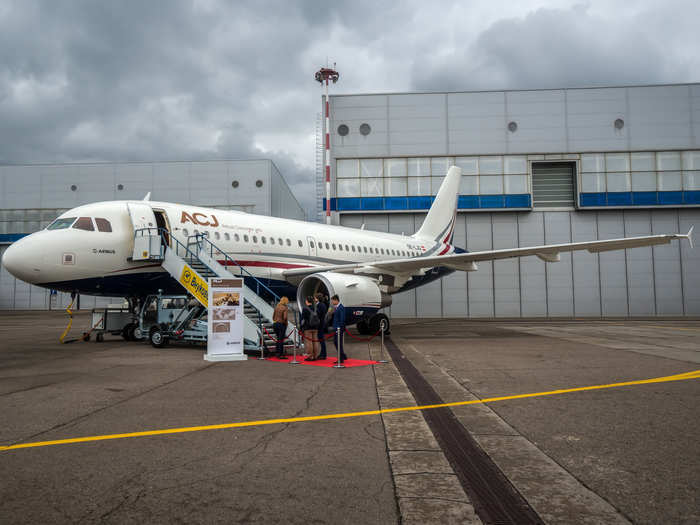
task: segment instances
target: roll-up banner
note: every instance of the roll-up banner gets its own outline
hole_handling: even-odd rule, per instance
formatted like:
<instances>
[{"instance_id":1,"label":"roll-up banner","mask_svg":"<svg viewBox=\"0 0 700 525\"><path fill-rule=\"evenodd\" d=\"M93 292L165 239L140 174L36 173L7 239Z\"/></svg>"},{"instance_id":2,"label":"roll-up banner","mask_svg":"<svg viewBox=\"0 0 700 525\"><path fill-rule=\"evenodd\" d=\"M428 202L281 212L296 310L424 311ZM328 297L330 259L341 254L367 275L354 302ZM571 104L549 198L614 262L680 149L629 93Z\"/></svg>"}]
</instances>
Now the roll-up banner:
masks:
<instances>
[{"instance_id":1,"label":"roll-up banner","mask_svg":"<svg viewBox=\"0 0 700 525\"><path fill-rule=\"evenodd\" d=\"M210 278L208 282L208 329L207 352L203 359L210 361L229 361L246 360L248 356L244 355L243 292L243 279L232 279Z\"/></svg>"}]
</instances>

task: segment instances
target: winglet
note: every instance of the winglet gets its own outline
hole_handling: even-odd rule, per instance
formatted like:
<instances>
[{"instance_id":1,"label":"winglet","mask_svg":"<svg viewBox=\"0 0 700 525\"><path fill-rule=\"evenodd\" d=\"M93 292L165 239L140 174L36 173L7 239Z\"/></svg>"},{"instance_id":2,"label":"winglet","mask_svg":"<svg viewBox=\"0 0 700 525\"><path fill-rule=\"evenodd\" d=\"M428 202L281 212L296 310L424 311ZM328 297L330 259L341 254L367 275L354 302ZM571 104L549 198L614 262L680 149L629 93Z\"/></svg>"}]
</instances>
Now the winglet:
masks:
<instances>
[{"instance_id":1,"label":"winglet","mask_svg":"<svg viewBox=\"0 0 700 525\"><path fill-rule=\"evenodd\" d=\"M143 199L143 201L150 201L151 193L152 192L148 192Z\"/></svg>"},{"instance_id":2,"label":"winglet","mask_svg":"<svg viewBox=\"0 0 700 525\"><path fill-rule=\"evenodd\" d=\"M687 234L682 237L684 237L688 239L691 249L695 248L694 247L692 236L694 226L691 226Z\"/></svg>"}]
</instances>

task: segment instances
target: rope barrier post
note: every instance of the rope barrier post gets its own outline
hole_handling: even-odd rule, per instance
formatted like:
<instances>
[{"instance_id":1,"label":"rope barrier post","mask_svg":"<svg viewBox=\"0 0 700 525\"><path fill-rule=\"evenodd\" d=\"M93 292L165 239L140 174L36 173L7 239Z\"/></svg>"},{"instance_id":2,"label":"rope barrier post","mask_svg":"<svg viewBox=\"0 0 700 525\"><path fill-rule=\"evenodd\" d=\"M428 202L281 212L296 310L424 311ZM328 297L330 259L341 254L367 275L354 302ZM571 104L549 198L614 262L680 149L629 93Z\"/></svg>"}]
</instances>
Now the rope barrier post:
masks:
<instances>
[{"instance_id":1,"label":"rope barrier post","mask_svg":"<svg viewBox=\"0 0 700 525\"><path fill-rule=\"evenodd\" d=\"M386 326L386 321L383 319L381 319L380 324L381 337L380 348L380 358L377 363L382 363L384 364L389 362L384 358L384 338Z\"/></svg>"},{"instance_id":2,"label":"rope barrier post","mask_svg":"<svg viewBox=\"0 0 700 525\"><path fill-rule=\"evenodd\" d=\"M345 365L342 364L340 356L341 356L342 340L343 334L339 326L336 330L337 352L337 361L333 368L345 368Z\"/></svg>"},{"instance_id":3,"label":"rope barrier post","mask_svg":"<svg viewBox=\"0 0 700 525\"><path fill-rule=\"evenodd\" d=\"M260 323L260 327L263 328L260 332L260 355L259 360L266 360L265 355L265 346L264 331L263 333L264 327Z\"/></svg>"},{"instance_id":4,"label":"rope barrier post","mask_svg":"<svg viewBox=\"0 0 700 525\"><path fill-rule=\"evenodd\" d=\"M290 362L289 364L301 364L301 362L297 360L297 349L299 342L299 337L295 337L294 339L294 343L293 348L294 348L293 353L293 358ZM295 326L295 331L297 330ZM297 333L298 335L298 330Z\"/></svg>"}]
</instances>

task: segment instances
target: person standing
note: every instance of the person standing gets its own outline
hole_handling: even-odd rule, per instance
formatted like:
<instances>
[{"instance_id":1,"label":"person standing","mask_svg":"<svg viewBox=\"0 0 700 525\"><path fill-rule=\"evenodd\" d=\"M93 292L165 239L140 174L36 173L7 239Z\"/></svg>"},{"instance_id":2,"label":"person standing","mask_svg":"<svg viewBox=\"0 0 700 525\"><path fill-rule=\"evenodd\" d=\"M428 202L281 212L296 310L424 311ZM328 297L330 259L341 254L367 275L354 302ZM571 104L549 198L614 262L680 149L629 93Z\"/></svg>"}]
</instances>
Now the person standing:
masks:
<instances>
[{"instance_id":1,"label":"person standing","mask_svg":"<svg viewBox=\"0 0 700 525\"><path fill-rule=\"evenodd\" d=\"M305 348L308 348L306 361L313 361L317 360L319 353L318 330L320 322L313 305L314 298L311 295L305 298L305 305L302 310L301 325L302 331L304 335L305 344Z\"/></svg>"},{"instance_id":2,"label":"person standing","mask_svg":"<svg viewBox=\"0 0 700 525\"><path fill-rule=\"evenodd\" d=\"M347 358L343 346L343 335L345 330L346 324L345 308L340 302L338 294L331 297L331 303L334 309L333 318L334 341L336 348L339 352L340 359L339 363L343 363Z\"/></svg>"},{"instance_id":3,"label":"person standing","mask_svg":"<svg viewBox=\"0 0 700 525\"><path fill-rule=\"evenodd\" d=\"M275 334L276 344L276 357L281 358L285 358L284 343L288 321L288 299L286 296L281 298L273 312L273 329Z\"/></svg>"},{"instance_id":4,"label":"person standing","mask_svg":"<svg viewBox=\"0 0 700 525\"><path fill-rule=\"evenodd\" d=\"M327 312L327 307L323 300L324 298L323 294L317 293L315 296L315 308L320 322L318 330L318 336L320 348L320 353L318 356L318 360L325 360L327 356L326 340L327 326L326 318Z\"/></svg>"}]
</instances>

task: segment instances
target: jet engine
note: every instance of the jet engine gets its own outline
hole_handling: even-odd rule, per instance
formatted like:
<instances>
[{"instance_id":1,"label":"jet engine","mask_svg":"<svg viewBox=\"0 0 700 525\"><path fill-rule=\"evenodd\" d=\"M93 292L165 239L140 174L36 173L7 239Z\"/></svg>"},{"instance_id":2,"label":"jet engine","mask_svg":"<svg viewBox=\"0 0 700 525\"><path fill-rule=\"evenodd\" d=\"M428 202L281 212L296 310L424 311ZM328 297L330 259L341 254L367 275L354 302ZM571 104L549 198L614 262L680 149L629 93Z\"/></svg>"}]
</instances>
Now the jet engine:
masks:
<instances>
[{"instance_id":1,"label":"jet engine","mask_svg":"<svg viewBox=\"0 0 700 525\"><path fill-rule=\"evenodd\" d=\"M373 279L363 276L333 272L322 272L306 276L300 283L297 290L297 302L301 311L305 303L305 298L320 292L329 297L338 295L342 304L348 309L356 311L361 310L367 314L392 304L392 297L381 291L378 285Z\"/></svg>"}]
</instances>

